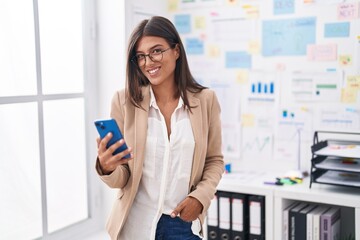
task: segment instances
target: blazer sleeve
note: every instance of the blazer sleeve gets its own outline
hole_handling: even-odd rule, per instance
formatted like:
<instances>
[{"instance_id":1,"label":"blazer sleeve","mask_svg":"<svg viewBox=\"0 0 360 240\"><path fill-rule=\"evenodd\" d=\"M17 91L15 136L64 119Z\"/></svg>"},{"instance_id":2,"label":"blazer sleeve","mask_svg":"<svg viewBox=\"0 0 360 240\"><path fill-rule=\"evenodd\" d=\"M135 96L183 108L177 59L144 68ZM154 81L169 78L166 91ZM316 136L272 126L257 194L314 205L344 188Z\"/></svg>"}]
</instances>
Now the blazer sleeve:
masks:
<instances>
[{"instance_id":1,"label":"blazer sleeve","mask_svg":"<svg viewBox=\"0 0 360 240\"><path fill-rule=\"evenodd\" d=\"M99 161L97 158L96 165L96 170L100 177L100 179L110 187L113 188L123 188L129 180L130 176L130 172L128 164L121 165L116 168L111 174L107 175L103 174L99 165ZM112 99L110 117L116 120L117 123L122 132L124 132L124 111L125 95L125 91L123 90L115 93Z\"/></svg>"},{"instance_id":2,"label":"blazer sleeve","mask_svg":"<svg viewBox=\"0 0 360 240\"><path fill-rule=\"evenodd\" d=\"M207 147L204 167L201 180L195 187L195 189L188 195L197 198L201 202L203 206L203 210L202 215L206 212L216 191L216 188L219 183L221 178L224 171L224 163L222 151L222 142L220 112L220 105L214 92L213 92L212 97L207 109L209 118L209 126L207 140Z\"/></svg>"}]
</instances>

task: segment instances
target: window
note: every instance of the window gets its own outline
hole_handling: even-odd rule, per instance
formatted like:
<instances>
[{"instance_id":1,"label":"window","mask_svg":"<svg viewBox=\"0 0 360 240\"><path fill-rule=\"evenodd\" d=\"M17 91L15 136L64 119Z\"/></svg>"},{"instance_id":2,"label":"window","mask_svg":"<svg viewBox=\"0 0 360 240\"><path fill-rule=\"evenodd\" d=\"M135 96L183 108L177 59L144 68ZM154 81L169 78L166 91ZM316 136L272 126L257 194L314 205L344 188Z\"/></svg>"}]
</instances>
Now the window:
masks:
<instances>
[{"instance_id":1,"label":"window","mask_svg":"<svg viewBox=\"0 0 360 240\"><path fill-rule=\"evenodd\" d=\"M0 5L0 155L0 203L1 207L0 222L0 239L74 239L66 236L81 236L76 230L87 229L97 223L98 211L94 202L95 196L93 161L95 146L90 139L95 139L91 123L96 110L91 102L96 95L94 90L94 59L91 59L95 46L91 37L91 23L94 16L93 1L69 0L1 0Z\"/></svg>"}]
</instances>

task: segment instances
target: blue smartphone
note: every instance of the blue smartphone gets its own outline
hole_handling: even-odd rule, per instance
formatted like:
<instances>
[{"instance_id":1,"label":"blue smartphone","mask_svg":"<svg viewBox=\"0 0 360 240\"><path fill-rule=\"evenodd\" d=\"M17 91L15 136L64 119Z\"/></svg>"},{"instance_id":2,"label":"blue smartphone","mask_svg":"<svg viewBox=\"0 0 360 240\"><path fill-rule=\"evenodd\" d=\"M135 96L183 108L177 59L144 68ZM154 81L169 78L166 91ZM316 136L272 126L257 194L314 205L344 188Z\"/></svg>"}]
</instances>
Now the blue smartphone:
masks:
<instances>
[{"instance_id":1,"label":"blue smartphone","mask_svg":"<svg viewBox=\"0 0 360 240\"><path fill-rule=\"evenodd\" d=\"M113 136L112 137L108 143L106 147L107 148L108 148L115 143L121 139L123 139L123 136L115 120L113 119L105 119L103 120L97 120L94 122L101 139L102 139L110 132L111 132ZM113 152L113 156L127 149L128 148L125 142L124 144L117 149ZM128 154L123 158L130 158L130 154Z\"/></svg>"}]
</instances>

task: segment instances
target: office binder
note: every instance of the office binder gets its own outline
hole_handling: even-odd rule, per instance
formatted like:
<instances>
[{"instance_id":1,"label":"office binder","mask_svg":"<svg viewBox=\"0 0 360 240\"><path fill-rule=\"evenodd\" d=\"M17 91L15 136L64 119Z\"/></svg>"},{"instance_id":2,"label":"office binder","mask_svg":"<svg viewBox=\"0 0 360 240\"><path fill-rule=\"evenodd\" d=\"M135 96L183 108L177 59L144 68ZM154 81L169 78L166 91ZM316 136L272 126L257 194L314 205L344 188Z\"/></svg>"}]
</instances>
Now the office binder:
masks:
<instances>
[{"instance_id":1,"label":"office binder","mask_svg":"<svg viewBox=\"0 0 360 240\"><path fill-rule=\"evenodd\" d=\"M293 202L287 207L283 210L283 229L282 240L289 240L289 212L292 208L296 207L299 203L300 202Z\"/></svg>"},{"instance_id":2,"label":"office binder","mask_svg":"<svg viewBox=\"0 0 360 240\"><path fill-rule=\"evenodd\" d=\"M341 211L339 207L334 206L330 208L320 216L320 228L321 226L320 233L320 238L321 240L334 239L339 239L340 233L341 215Z\"/></svg>"},{"instance_id":3,"label":"office binder","mask_svg":"<svg viewBox=\"0 0 360 240\"><path fill-rule=\"evenodd\" d=\"M252 240L264 240L265 238L265 197L263 196L251 195L253 196L249 196L249 220L250 224L249 229L249 239Z\"/></svg>"},{"instance_id":4,"label":"office binder","mask_svg":"<svg viewBox=\"0 0 360 240\"><path fill-rule=\"evenodd\" d=\"M217 239L226 240L230 240L230 222L231 224L230 215L230 210L231 204L230 206L231 198L231 193L227 192L218 192L219 200L219 237L221 237Z\"/></svg>"},{"instance_id":5,"label":"office binder","mask_svg":"<svg viewBox=\"0 0 360 240\"><path fill-rule=\"evenodd\" d=\"M294 214L296 215L295 220L296 227L295 228L295 239L298 240L307 240L307 214L317 207L313 204L309 204L309 205L298 212Z\"/></svg>"},{"instance_id":6,"label":"office binder","mask_svg":"<svg viewBox=\"0 0 360 240\"><path fill-rule=\"evenodd\" d=\"M297 217L298 213L303 209L307 207L309 204L302 202L300 204L293 208L289 210L289 240L293 240L297 239L296 235L297 236L299 229L300 226L296 226L299 224L301 224L301 221L299 221L299 217Z\"/></svg>"},{"instance_id":7,"label":"office binder","mask_svg":"<svg viewBox=\"0 0 360 240\"><path fill-rule=\"evenodd\" d=\"M246 195L237 193L233 193L235 194L232 194L231 203L231 239L234 240L243 240L248 239L248 215L249 217L248 199Z\"/></svg>"},{"instance_id":8,"label":"office binder","mask_svg":"<svg viewBox=\"0 0 360 240\"><path fill-rule=\"evenodd\" d=\"M219 235L218 230L219 220L218 215L219 217L218 209L219 211L218 204L218 194L217 192L211 202L210 206L208 210L207 220L208 226L207 232L208 238L210 240L214 240L219 239Z\"/></svg>"}]
</instances>

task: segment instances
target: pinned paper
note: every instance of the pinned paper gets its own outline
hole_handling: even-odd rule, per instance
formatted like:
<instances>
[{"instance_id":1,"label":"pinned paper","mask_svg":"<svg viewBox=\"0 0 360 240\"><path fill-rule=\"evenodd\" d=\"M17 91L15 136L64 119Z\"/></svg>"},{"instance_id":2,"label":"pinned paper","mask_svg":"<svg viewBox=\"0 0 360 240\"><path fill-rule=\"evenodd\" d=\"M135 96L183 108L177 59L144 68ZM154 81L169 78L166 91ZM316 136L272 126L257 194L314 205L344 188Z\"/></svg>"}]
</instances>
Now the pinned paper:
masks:
<instances>
[{"instance_id":1,"label":"pinned paper","mask_svg":"<svg viewBox=\"0 0 360 240\"><path fill-rule=\"evenodd\" d=\"M244 51L228 51L230 52L226 52L226 57L225 55L226 61L226 68L251 68L252 64L252 59L251 55Z\"/></svg>"},{"instance_id":2,"label":"pinned paper","mask_svg":"<svg viewBox=\"0 0 360 240\"><path fill-rule=\"evenodd\" d=\"M357 101L357 99L358 91L354 89L350 88L343 88L341 91L341 102L344 103L350 103L348 104L356 103Z\"/></svg>"},{"instance_id":3,"label":"pinned paper","mask_svg":"<svg viewBox=\"0 0 360 240\"><path fill-rule=\"evenodd\" d=\"M351 3L346 3L346 2L338 5L337 13L338 19L339 20L353 20L357 18L359 18L359 2Z\"/></svg>"},{"instance_id":4,"label":"pinned paper","mask_svg":"<svg viewBox=\"0 0 360 240\"><path fill-rule=\"evenodd\" d=\"M183 34L192 32L191 31L191 18L190 14L185 14L187 15L175 15L175 23L176 29L177 29L179 33L183 33Z\"/></svg>"},{"instance_id":5,"label":"pinned paper","mask_svg":"<svg viewBox=\"0 0 360 240\"><path fill-rule=\"evenodd\" d=\"M340 55L339 58L339 62L340 66L344 67L349 66L351 66L353 62L352 56L350 55Z\"/></svg>"},{"instance_id":6,"label":"pinned paper","mask_svg":"<svg viewBox=\"0 0 360 240\"><path fill-rule=\"evenodd\" d=\"M236 82L240 84L244 84L248 83L249 79L249 74L247 70L238 70L236 73Z\"/></svg>"},{"instance_id":7,"label":"pinned paper","mask_svg":"<svg viewBox=\"0 0 360 240\"><path fill-rule=\"evenodd\" d=\"M178 0L168 0L168 11L170 12L174 12L178 10Z\"/></svg>"},{"instance_id":8,"label":"pinned paper","mask_svg":"<svg viewBox=\"0 0 360 240\"><path fill-rule=\"evenodd\" d=\"M251 19L255 19L259 18L259 8L258 6L250 5L243 5L243 7L242 7L245 12L246 18Z\"/></svg>"},{"instance_id":9,"label":"pinned paper","mask_svg":"<svg viewBox=\"0 0 360 240\"><path fill-rule=\"evenodd\" d=\"M194 19L195 23L194 26L195 24L195 29L205 29L206 27L206 18L203 16L195 16Z\"/></svg>"},{"instance_id":10,"label":"pinned paper","mask_svg":"<svg viewBox=\"0 0 360 240\"><path fill-rule=\"evenodd\" d=\"M273 11L275 15L284 14L294 13L295 12L294 5L295 5L294 0L274 0L273 7Z\"/></svg>"},{"instance_id":11,"label":"pinned paper","mask_svg":"<svg viewBox=\"0 0 360 240\"><path fill-rule=\"evenodd\" d=\"M347 79L347 88L353 89L358 91L359 89L360 91L360 75L355 75L357 76L348 76Z\"/></svg>"},{"instance_id":12,"label":"pinned paper","mask_svg":"<svg viewBox=\"0 0 360 240\"><path fill-rule=\"evenodd\" d=\"M332 61L337 60L337 45L335 44L325 44L319 45L321 44L315 45L317 44L311 44L313 45L308 45L307 50L307 59L311 61Z\"/></svg>"},{"instance_id":13,"label":"pinned paper","mask_svg":"<svg viewBox=\"0 0 360 240\"><path fill-rule=\"evenodd\" d=\"M255 125L255 115L253 114L242 114L241 118L242 126L245 127L254 127Z\"/></svg>"},{"instance_id":14,"label":"pinned paper","mask_svg":"<svg viewBox=\"0 0 360 240\"><path fill-rule=\"evenodd\" d=\"M188 54L199 55L204 54L204 42L199 39L195 38L189 38L187 39L186 40L186 51Z\"/></svg>"},{"instance_id":15,"label":"pinned paper","mask_svg":"<svg viewBox=\"0 0 360 240\"><path fill-rule=\"evenodd\" d=\"M324 35L325 38L327 38L349 37L350 31L350 22L342 22L340 23L331 23L325 24Z\"/></svg>"},{"instance_id":16,"label":"pinned paper","mask_svg":"<svg viewBox=\"0 0 360 240\"><path fill-rule=\"evenodd\" d=\"M217 58L220 57L220 50L219 46L215 45L209 45L208 48L208 56L211 57Z\"/></svg>"},{"instance_id":17,"label":"pinned paper","mask_svg":"<svg viewBox=\"0 0 360 240\"><path fill-rule=\"evenodd\" d=\"M255 40L251 40L253 41L249 41L248 46L248 52L252 54L259 54L260 52L260 42Z\"/></svg>"}]
</instances>

